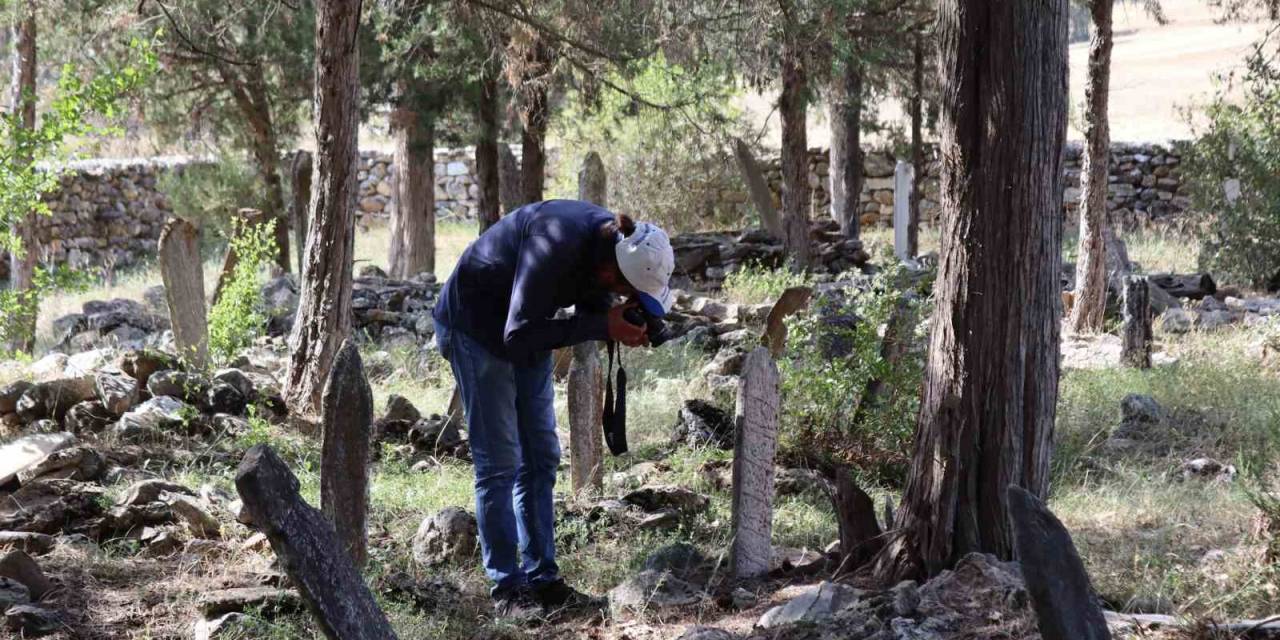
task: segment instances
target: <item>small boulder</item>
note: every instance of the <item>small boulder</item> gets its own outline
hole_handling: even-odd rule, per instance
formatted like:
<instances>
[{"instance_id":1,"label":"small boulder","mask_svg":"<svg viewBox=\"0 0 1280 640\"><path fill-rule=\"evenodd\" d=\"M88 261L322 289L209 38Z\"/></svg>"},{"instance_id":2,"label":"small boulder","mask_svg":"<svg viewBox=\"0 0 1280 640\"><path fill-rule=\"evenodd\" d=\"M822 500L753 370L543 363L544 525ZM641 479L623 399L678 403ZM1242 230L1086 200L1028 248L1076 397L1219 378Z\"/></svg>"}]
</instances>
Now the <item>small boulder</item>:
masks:
<instances>
[{"instance_id":1,"label":"small boulder","mask_svg":"<svg viewBox=\"0 0 1280 640\"><path fill-rule=\"evenodd\" d=\"M57 613L49 609L37 606L24 604L10 607L4 610L6 628L24 638L34 638L54 633L63 627L62 621Z\"/></svg>"},{"instance_id":2,"label":"small boulder","mask_svg":"<svg viewBox=\"0 0 1280 640\"><path fill-rule=\"evenodd\" d=\"M732 450L734 442L734 426L732 417L725 411L703 400L695 399L685 402L679 414L679 419L674 429L672 441L676 443L683 443L693 446L709 445L724 450Z\"/></svg>"},{"instance_id":3,"label":"small boulder","mask_svg":"<svg viewBox=\"0 0 1280 640\"><path fill-rule=\"evenodd\" d=\"M28 424L43 419L51 419L61 422L71 407L80 402L96 398L93 378L63 378L35 384L26 391L17 402L16 411Z\"/></svg>"},{"instance_id":4,"label":"small boulder","mask_svg":"<svg viewBox=\"0 0 1280 640\"><path fill-rule=\"evenodd\" d=\"M20 483L26 483L37 478L57 478L84 481L91 481L102 477L106 470L106 462L97 450L87 445L79 445L50 453L46 458L39 463L20 472L18 476Z\"/></svg>"},{"instance_id":5,"label":"small boulder","mask_svg":"<svg viewBox=\"0 0 1280 640\"><path fill-rule=\"evenodd\" d=\"M675 511L685 514L695 514L703 511L710 505L710 499L687 488L670 485L652 485L638 489L627 494L622 498L623 502L649 513L664 511Z\"/></svg>"},{"instance_id":6,"label":"small boulder","mask_svg":"<svg viewBox=\"0 0 1280 640\"><path fill-rule=\"evenodd\" d=\"M100 400L88 400L72 406L68 411L64 419L64 426L67 431L78 435L90 433L99 433L105 429L118 418L118 414L112 414Z\"/></svg>"},{"instance_id":7,"label":"small boulder","mask_svg":"<svg viewBox=\"0 0 1280 640\"><path fill-rule=\"evenodd\" d=\"M738 376L745 358L745 353L735 348L726 348L718 352L711 362L704 366L701 371L702 377L721 376Z\"/></svg>"},{"instance_id":8,"label":"small boulder","mask_svg":"<svg viewBox=\"0 0 1280 640\"><path fill-rule=\"evenodd\" d=\"M6 553L0 560L0 578L7 578L15 581L26 587L32 600L38 601L53 588L53 584L31 557L23 551L17 550Z\"/></svg>"},{"instance_id":9,"label":"small boulder","mask_svg":"<svg viewBox=\"0 0 1280 640\"><path fill-rule=\"evenodd\" d=\"M382 419L390 421L402 421L414 423L421 419L422 417L418 409L407 399L400 395L390 394L387 400L387 409Z\"/></svg>"},{"instance_id":10,"label":"small boulder","mask_svg":"<svg viewBox=\"0 0 1280 640\"><path fill-rule=\"evenodd\" d=\"M1224 483L1229 483L1233 481L1237 473L1236 466L1229 464L1225 464L1210 458L1198 458L1185 462L1182 466L1180 471L1182 480L1198 479Z\"/></svg>"},{"instance_id":11,"label":"small boulder","mask_svg":"<svg viewBox=\"0 0 1280 640\"><path fill-rule=\"evenodd\" d=\"M235 368L226 368L218 371L214 374L213 378L215 385L220 382L231 386L244 398L246 402L250 402L257 396L255 386L251 378L242 370Z\"/></svg>"},{"instance_id":12,"label":"small boulder","mask_svg":"<svg viewBox=\"0 0 1280 640\"><path fill-rule=\"evenodd\" d=\"M714 627L698 625L690 627L683 632L678 638L678 640L735 640L739 637L728 631Z\"/></svg>"},{"instance_id":13,"label":"small boulder","mask_svg":"<svg viewBox=\"0 0 1280 640\"><path fill-rule=\"evenodd\" d=\"M100 372L95 377L95 390L98 399L107 410L117 416L126 412L139 402L139 386L134 379L122 373Z\"/></svg>"},{"instance_id":14,"label":"small boulder","mask_svg":"<svg viewBox=\"0 0 1280 640\"><path fill-rule=\"evenodd\" d=\"M457 507L447 507L436 514L422 521L413 539L413 556L416 562L425 566L431 566L464 561L474 556L478 547L478 527L475 518L464 509Z\"/></svg>"},{"instance_id":15,"label":"small boulder","mask_svg":"<svg viewBox=\"0 0 1280 640\"><path fill-rule=\"evenodd\" d=\"M702 594L698 588L665 571L645 570L621 583L609 592L608 597L612 615L615 619L620 618L631 612L639 613L692 605L700 601Z\"/></svg>"},{"instance_id":16,"label":"small boulder","mask_svg":"<svg viewBox=\"0 0 1280 640\"><path fill-rule=\"evenodd\" d=\"M816 624L831 619L838 612L856 603L860 596L860 591L847 585L825 581L817 585L809 588L801 595L782 605L777 606L767 611L757 622L757 626L768 629L794 623L807 623Z\"/></svg>"},{"instance_id":17,"label":"small boulder","mask_svg":"<svg viewBox=\"0 0 1280 640\"><path fill-rule=\"evenodd\" d=\"M54 545L54 538L49 535L40 533L9 531L0 531L0 551L18 550L33 555L41 555L50 552Z\"/></svg>"},{"instance_id":18,"label":"small boulder","mask_svg":"<svg viewBox=\"0 0 1280 640\"><path fill-rule=\"evenodd\" d=\"M694 546L686 542L677 542L660 547L645 558L643 565L644 570L660 571L666 571L684 580L694 581L693 576L700 570L707 560L706 556Z\"/></svg>"},{"instance_id":19,"label":"small boulder","mask_svg":"<svg viewBox=\"0 0 1280 640\"><path fill-rule=\"evenodd\" d=\"M0 502L0 531L19 531L52 534L61 532L65 526L99 515L103 510L100 499L104 489L88 483L59 479L36 479L22 486L5 500Z\"/></svg>"},{"instance_id":20,"label":"small boulder","mask_svg":"<svg viewBox=\"0 0 1280 640\"><path fill-rule=\"evenodd\" d=\"M116 502L118 506L141 505L160 500L161 494L166 493L181 495L194 496L195 492L185 486L159 479L146 479L130 485L121 499Z\"/></svg>"},{"instance_id":21,"label":"small boulder","mask_svg":"<svg viewBox=\"0 0 1280 640\"><path fill-rule=\"evenodd\" d=\"M202 409L209 413L217 413L233 415L243 414L248 402L248 397L235 385L220 381L215 381L209 389L202 405Z\"/></svg>"},{"instance_id":22,"label":"small boulder","mask_svg":"<svg viewBox=\"0 0 1280 640\"><path fill-rule=\"evenodd\" d=\"M31 598L30 591L26 586L19 582L10 578L0 576L0 610L5 610L11 607L31 603Z\"/></svg>"},{"instance_id":23,"label":"small boulder","mask_svg":"<svg viewBox=\"0 0 1280 640\"><path fill-rule=\"evenodd\" d=\"M179 425L197 413L194 408L178 399L168 396L158 396L150 399L121 416L115 430L122 439L143 439L156 436L166 429Z\"/></svg>"},{"instance_id":24,"label":"small boulder","mask_svg":"<svg viewBox=\"0 0 1280 640\"><path fill-rule=\"evenodd\" d=\"M416 451L423 452L438 456L449 455L456 455L464 441L457 425L441 416L433 414L431 417L417 421L409 430L409 440Z\"/></svg>"},{"instance_id":25,"label":"small boulder","mask_svg":"<svg viewBox=\"0 0 1280 640\"><path fill-rule=\"evenodd\" d=\"M120 367L123 372L136 380L138 384L145 387L148 383L151 375L159 371L183 369L180 360L174 355L154 349L138 349L127 352L121 360Z\"/></svg>"},{"instance_id":26,"label":"small boulder","mask_svg":"<svg viewBox=\"0 0 1280 640\"><path fill-rule=\"evenodd\" d=\"M234 637L238 636L237 629L248 622L250 618L244 614L237 612L232 612L210 619L201 618L193 624L192 635L193 640L216 640L222 638Z\"/></svg>"},{"instance_id":27,"label":"small boulder","mask_svg":"<svg viewBox=\"0 0 1280 640\"><path fill-rule=\"evenodd\" d=\"M163 493L160 499L171 508L174 514L185 523L191 534L200 538L212 539L220 537L220 523L205 507L192 497L178 493Z\"/></svg>"},{"instance_id":28,"label":"small boulder","mask_svg":"<svg viewBox=\"0 0 1280 640\"><path fill-rule=\"evenodd\" d=\"M207 592L201 597L197 607L206 618L212 618L233 612L241 612L254 608L282 610L291 610L301 608L302 601L295 591L269 587L240 587Z\"/></svg>"},{"instance_id":29,"label":"small boulder","mask_svg":"<svg viewBox=\"0 0 1280 640\"><path fill-rule=\"evenodd\" d=\"M1164 414L1162 407L1150 395L1134 394L1127 394L1121 402L1122 423L1158 424L1162 421Z\"/></svg>"},{"instance_id":30,"label":"small boulder","mask_svg":"<svg viewBox=\"0 0 1280 640\"><path fill-rule=\"evenodd\" d=\"M1169 308L1161 315L1159 323L1162 330L1167 333L1176 334L1186 333L1190 331L1196 322L1196 315L1194 312L1179 308Z\"/></svg>"},{"instance_id":31,"label":"small boulder","mask_svg":"<svg viewBox=\"0 0 1280 640\"><path fill-rule=\"evenodd\" d=\"M188 403L195 404L203 402L209 390L210 382L206 377L198 373L173 370L162 370L154 373L150 376L146 386L148 392L152 397L165 396L176 398Z\"/></svg>"},{"instance_id":32,"label":"small boulder","mask_svg":"<svg viewBox=\"0 0 1280 640\"><path fill-rule=\"evenodd\" d=\"M7 414L16 412L18 402L23 395L33 386L32 382L21 380L0 387L0 414Z\"/></svg>"}]
</instances>

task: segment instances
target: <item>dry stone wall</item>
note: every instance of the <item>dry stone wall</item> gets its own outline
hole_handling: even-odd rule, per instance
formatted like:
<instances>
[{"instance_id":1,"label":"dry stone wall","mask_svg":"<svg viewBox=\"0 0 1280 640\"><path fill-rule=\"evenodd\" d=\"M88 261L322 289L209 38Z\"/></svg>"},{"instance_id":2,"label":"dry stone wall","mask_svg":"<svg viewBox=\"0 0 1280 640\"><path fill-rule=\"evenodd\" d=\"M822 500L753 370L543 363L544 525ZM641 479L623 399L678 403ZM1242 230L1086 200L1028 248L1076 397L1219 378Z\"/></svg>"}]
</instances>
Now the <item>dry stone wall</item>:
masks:
<instances>
[{"instance_id":1,"label":"dry stone wall","mask_svg":"<svg viewBox=\"0 0 1280 640\"><path fill-rule=\"evenodd\" d=\"M198 161L184 156L125 160L91 160L72 164L60 180L60 187L45 198L53 214L38 220L39 255L42 262L66 265L75 269L119 269L154 258L162 226L173 213L167 197L157 188L160 175ZM1191 204L1181 185L1182 143L1158 144L1115 143L1111 163L1109 205L1114 223L1126 228L1176 223ZM478 192L472 148L440 149L435 156L436 210L442 216L475 218ZM869 152L866 157L866 179L860 201L863 226L890 227L892 218L894 157L887 152ZM363 152L360 158L358 207L362 215L385 216L391 212L395 168L389 153ZM811 149L808 183L812 191L813 217L822 217L829 209L829 163L826 149ZM1067 148L1064 176L1064 215L1073 224L1078 212L1081 147L1074 143ZM922 211L925 225L936 223L939 207L937 148L930 147L924 173ZM748 219L755 218L746 192L727 185L719 194L725 205ZM778 158L764 158L762 164L778 205L781 180ZM8 278L8 256L0 260L0 278Z\"/></svg>"}]
</instances>

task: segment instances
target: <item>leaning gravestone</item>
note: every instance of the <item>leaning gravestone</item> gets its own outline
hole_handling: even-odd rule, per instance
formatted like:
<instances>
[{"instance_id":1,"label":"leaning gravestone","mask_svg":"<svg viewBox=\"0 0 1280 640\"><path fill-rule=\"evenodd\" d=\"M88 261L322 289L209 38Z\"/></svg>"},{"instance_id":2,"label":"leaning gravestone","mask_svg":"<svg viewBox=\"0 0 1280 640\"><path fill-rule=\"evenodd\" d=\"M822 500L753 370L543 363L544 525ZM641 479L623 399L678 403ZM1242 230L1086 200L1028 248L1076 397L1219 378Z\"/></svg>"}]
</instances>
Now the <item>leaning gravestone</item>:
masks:
<instances>
[{"instance_id":1,"label":"leaning gravestone","mask_svg":"<svg viewBox=\"0 0 1280 640\"><path fill-rule=\"evenodd\" d=\"M335 358L323 391L321 411L322 435L321 470L321 500L323 512L333 522L339 539L357 567L363 567L366 557L366 533L368 486L367 466L373 417L373 400L356 344L348 338L344 343Z\"/></svg>"},{"instance_id":2,"label":"leaning gravestone","mask_svg":"<svg viewBox=\"0 0 1280 640\"><path fill-rule=\"evenodd\" d=\"M568 415L570 431L571 483L575 492L588 487L599 489L603 483L602 415L603 411L603 376L598 341L589 341L573 346L567 381ZM579 199L597 204L602 207L607 206L607 179L604 166L598 154L590 151L584 159L579 175Z\"/></svg>"},{"instance_id":3,"label":"leaning gravestone","mask_svg":"<svg viewBox=\"0 0 1280 640\"><path fill-rule=\"evenodd\" d=\"M253 522L265 534L287 573L326 636L335 640L363 639L380 640L396 638L394 632L340 541L334 527L322 513L306 503L299 494L299 482L270 446L256 445L249 450L238 468L235 481L238 492Z\"/></svg>"},{"instance_id":4,"label":"leaning gravestone","mask_svg":"<svg viewBox=\"0 0 1280 640\"><path fill-rule=\"evenodd\" d=\"M783 236L782 222L774 205L772 192L769 188L767 181L748 145L740 139L734 139L734 150L744 182L748 185L750 195L760 217L762 226L769 235L780 240Z\"/></svg>"},{"instance_id":5,"label":"leaning gravestone","mask_svg":"<svg viewBox=\"0 0 1280 640\"><path fill-rule=\"evenodd\" d=\"M1145 276L1127 276L1123 282L1123 328L1121 362L1124 366L1146 369L1151 367L1151 355L1153 334L1149 282Z\"/></svg>"},{"instance_id":6,"label":"leaning gravestone","mask_svg":"<svg viewBox=\"0 0 1280 640\"><path fill-rule=\"evenodd\" d=\"M175 343L179 351L179 355L197 369L203 369L208 363L208 332L202 263L199 248L199 229L191 223L179 218L173 218L166 223L159 239L160 266Z\"/></svg>"},{"instance_id":7,"label":"leaning gravestone","mask_svg":"<svg viewBox=\"0 0 1280 640\"><path fill-rule=\"evenodd\" d=\"M1110 640L1110 633L1102 611L1097 602L1087 574L1068 531L1040 500L1024 489L1011 485L1007 491L1010 520L1012 524L1016 554L1037 616L1039 629L1044 640Z\"/></svg>"},{"instance_id":8,"label":"leaning gravestone","mask_svg":"<svg viewBox=\"0 0 1280 640\"><path fill-rule=\"evenodd\" d=\"M768 571L771 557L772 498L774 493L774 460L776 448L779 405L779 380L778 371L767 347L760 346L754 349L744 360L740 380L735 419L735 443L732 480L732 522L733 540L731 550L734 577L743 578L758 576Z\"/></svg>"}]
</instances>

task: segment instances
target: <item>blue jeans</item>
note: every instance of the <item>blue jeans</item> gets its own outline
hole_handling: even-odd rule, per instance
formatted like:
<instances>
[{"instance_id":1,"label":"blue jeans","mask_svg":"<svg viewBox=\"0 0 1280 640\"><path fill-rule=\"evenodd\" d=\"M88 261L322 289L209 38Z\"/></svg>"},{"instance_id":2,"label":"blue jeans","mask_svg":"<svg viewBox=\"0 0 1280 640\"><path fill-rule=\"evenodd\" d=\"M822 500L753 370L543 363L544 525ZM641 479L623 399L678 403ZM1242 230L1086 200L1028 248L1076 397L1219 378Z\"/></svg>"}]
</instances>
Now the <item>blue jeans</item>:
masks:
<instances>
[{"instance_id":1,"label":"blue jeans","mask_svg":"<svg viewBox=\"0 0 1280 640\"><path fill-rule=\"evenodd\" d=\"M543 353L531 366L518 366L496 357L469 336L436 322L436 341L442 355L450 362L463 402L475 472L476 511L484 566L488 576L494 583L493 596L503 595L527 585L536 585L560 579L555 557L553 493L561 451L555 423L551 352Z\"/></svg>"}]
</instances>

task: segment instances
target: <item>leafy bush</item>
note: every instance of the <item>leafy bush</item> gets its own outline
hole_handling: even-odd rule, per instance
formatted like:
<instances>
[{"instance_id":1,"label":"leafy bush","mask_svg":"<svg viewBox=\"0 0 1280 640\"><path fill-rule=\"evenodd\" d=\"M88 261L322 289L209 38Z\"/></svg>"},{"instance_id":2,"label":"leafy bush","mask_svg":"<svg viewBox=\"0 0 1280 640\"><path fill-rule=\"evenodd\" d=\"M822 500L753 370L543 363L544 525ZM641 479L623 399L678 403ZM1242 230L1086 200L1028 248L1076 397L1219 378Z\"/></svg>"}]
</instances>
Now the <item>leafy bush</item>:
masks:
<instances>
[{"instance_id":1,"label":"leafy bush","mask_svg":"<svg viewBox=\"0 0 1280 640\"><path fill-rule=\"evenodd\" d=\"M667 62L660 54L639 64L630 78L610 73L604 81L628 89L637 99L606 87L569 92L562 116L555 119L553 134L561 141L551 192L560 197L577 197L577 173L584 155L592 150L599 153L606 169L611 209L679 230L740 224L745 207L730 204L721 199L721 191L746 194L733 154L732 136L749 137L742 113L730 103L737 90L728 72L708 66L695 72Z\"/></svg>"},{"instance_id":2,"label":"leafy bush","mask_svg":"<svg viewBox=\"0 0 1280 640\"><path fill-rule=\"evenodd\" d=\"M924 285L902 288L908 281L901 266L889 268L877 276L868 292L847 287L842 302L836 296L817 301L809 311L790 320L787 352L779 364L782 396L781 445L784 456L799 458L811 464L849 463L884 480L900 480L906 468L917 412L924 361L925 301L921 294ZM882 355L882 334L897 309L899 335L907 342L904 354L893 363ZM879 380L881 393L877 399L867 393L869 383Z\"/></svg>"},{"instance_id":3,"label":"leafy bush","mask_svg":"<svg viewBox=\"0 0 1280 640\"><path fill-rule=\"evenodd\" d=\"M1203 240L1200 258L1203 267L1227 278L1256 285L1268 284L1280 288L1280 70L1271 66L1270 58L1259 49L1247 60L1247 71L1243 78L1243 99L1238 101L1228 96L1225 86L1205 108L1208 125L1191 146L1184 170L1195 209L1213 215L1212 222Z\"/></svg>"},{"instance_id":4,"label":"leafy bush","mask_svg":"<svg viewBox=\"0 0 1280 640\"><path fill-rule=\"evenodd\" d=\"M739 304L755 304L774 303L786 288L811 284L812 278L808 274L796 273L784 268L771 268L752 263L727 274L723 286L724 294L731 302Z\"/></svg>"},{"instance_id":5,"label":"leafy bush","mask_svg":"<svg viewBox=\"0 0 1280 640\"><path fill-rule=\"evenodd\" d=\"M247 224L237 219L232 223L232 233L228 241L231 249L237 253L237 261L233 271L227 280L217 302L209 312L209 350L214 357L225 361L231 359L242 349L250 345L255 338L263 334L267 321L260 279L263 268L272 263L277 251L274 240L275 221L271 220L256 224Z\"/></svg>"},{"instance_id":6,"label":"leafy bush","mask_svg":"<svg viewBox=\"0 0 1280 640\"><path fill-rule=\"evenodd\" d=\"M214 229L224 236L230 237L233 233L232 222L240 208L264 209L266 189L257 171L249 165L244 157L229 153L223 153L209 163L191 164L178 170L165 172L158 180L160 189L169 199L172 209L183 218Z\"/></svg>"}]
</instances>

